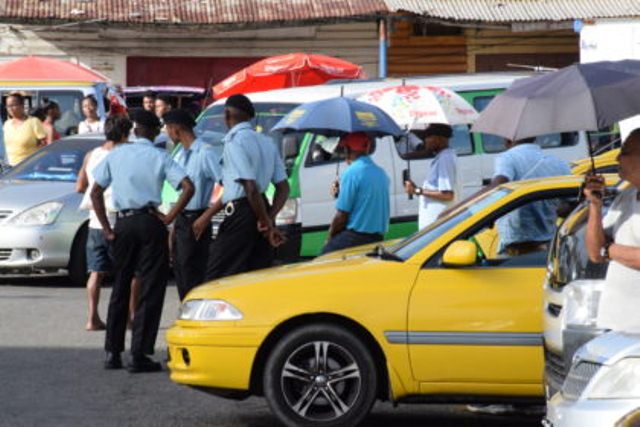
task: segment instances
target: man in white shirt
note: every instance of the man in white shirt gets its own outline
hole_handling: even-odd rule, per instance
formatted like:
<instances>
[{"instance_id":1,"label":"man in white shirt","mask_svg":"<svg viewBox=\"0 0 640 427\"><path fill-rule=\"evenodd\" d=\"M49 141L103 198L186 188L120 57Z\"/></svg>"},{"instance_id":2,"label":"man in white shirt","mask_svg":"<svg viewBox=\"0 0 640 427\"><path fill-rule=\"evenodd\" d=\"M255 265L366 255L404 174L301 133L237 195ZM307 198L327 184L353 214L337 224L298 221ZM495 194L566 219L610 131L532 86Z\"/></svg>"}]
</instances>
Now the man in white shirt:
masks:
<instances>
[{"instance_id":1,"label":"man in white shirt","mask_svg":"<svg viewBox=\"0 0 640 427\"><path fill-rule=\"evenodd\" d=\"M411 180L405 181L405 189L408 194L420 196L419 215L419 229L422 229L435 222L440 214L456 201L459 195L456 189L459 184L457 177L457 157L454 149L449 147L449 141L453 134L453 128L446 124L439 124L435 123L429 125L424 132L425 149L435 154L428 174L421 187L417 187Z\"/></svg>"}]
</instances>

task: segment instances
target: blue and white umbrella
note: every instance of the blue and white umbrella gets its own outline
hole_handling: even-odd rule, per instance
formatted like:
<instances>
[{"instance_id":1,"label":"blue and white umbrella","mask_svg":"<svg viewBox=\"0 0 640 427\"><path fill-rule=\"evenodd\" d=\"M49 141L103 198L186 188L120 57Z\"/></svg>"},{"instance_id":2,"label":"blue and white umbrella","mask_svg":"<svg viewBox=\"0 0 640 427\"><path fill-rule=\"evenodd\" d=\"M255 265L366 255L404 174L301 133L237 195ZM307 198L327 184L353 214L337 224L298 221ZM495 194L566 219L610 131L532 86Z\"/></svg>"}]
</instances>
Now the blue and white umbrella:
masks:
<instances>
[{"instance_id":1,"label":"blue and white umbrella","mask_svg":"<svg viewBox=\"0 0 640 427\"><path fill-rule=\"evenodd\" d=\"M285 116L273 127L272 131L294 132L303 131L329 136L338 136L355 132L364 132L375 137L390 135L399 137L405 133L389 115L376 106L349 98L337 97L305 104L294 109Z\"/></svg>"}]
</instances>

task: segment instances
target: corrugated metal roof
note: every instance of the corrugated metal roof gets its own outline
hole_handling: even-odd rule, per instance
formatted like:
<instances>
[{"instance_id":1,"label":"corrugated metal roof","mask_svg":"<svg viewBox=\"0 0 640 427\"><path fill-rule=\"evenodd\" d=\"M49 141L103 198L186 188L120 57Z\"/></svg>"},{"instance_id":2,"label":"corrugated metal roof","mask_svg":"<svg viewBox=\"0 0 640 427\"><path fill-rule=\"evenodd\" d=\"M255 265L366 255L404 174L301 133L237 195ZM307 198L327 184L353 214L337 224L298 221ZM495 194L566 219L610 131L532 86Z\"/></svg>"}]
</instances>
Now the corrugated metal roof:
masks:
<instances>
[{"instance_id":1,"label":"corrugated metal roof","mask_svg":"<svg viewBox=\"0 0 640 427\"><path fill-rule=\"evenodd\" d=\"M383 0L359 0L355 1L343 0L156 0L0 0L0 18L7 20L40 21L47 20L76 21L100 21L132 24L141 23L145 24L154 23L199 25L222 24L248 25L259 23L310 20L335 19L375 15L387 11Z\"/></svg>"},{"instance_id":2,"label":"corrugated metal roof","mask_svg":"<svg viewBox=\"0 0 640 427\"><path fill-rule=\"evenodd\" d=\"M403 11L444 20L492 22L556 21L562 21L578 19L611 18L636 17L640 15L640 0L634 0L385 0L390 12L399 12Z\"/></svg>"},{"instance_id":3,"label":"corrugated metal roof","mask_svg":"<svg viewBox=\"0 0 640 427\"><path fill-rule=\"evenodd\" d=\"M407 12L443 20L485 22L563 21L578 19L640 17L640 0L0 0L0 19L7 21L34 22L63 21L99 21L128 24L169 24L235 26L267 26L271 23L334 20L344 20L390 13Z\"/></svg>"}]
</instances>

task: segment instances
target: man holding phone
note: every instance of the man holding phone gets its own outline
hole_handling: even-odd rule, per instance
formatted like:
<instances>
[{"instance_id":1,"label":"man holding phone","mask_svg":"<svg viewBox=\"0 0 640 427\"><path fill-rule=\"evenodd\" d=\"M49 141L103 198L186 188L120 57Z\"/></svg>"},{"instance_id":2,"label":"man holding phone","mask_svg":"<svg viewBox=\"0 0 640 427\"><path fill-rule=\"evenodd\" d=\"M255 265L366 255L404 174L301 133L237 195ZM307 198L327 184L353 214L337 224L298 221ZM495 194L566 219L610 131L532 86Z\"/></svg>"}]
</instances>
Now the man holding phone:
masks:
<instances>
[{"instance_id":1,"label":"man holding phone","mask_svg":"<svg viewBox=\"0 0 640 427\"><path fill-rule=\"evenodd\" d=\"M449 147L449 141L453 134L453 128L446 124L439 124L435 123L429 125L424 132L425 149L436 155L431 162L430 172L421 187L416 186L407 175L403 177L407 194L420 196L419 215L419 229L423 229L437 220L438 216L460 196L455 188L459 185L457 169L457 157L455 151Z\"/></svg>"}]
</instances>

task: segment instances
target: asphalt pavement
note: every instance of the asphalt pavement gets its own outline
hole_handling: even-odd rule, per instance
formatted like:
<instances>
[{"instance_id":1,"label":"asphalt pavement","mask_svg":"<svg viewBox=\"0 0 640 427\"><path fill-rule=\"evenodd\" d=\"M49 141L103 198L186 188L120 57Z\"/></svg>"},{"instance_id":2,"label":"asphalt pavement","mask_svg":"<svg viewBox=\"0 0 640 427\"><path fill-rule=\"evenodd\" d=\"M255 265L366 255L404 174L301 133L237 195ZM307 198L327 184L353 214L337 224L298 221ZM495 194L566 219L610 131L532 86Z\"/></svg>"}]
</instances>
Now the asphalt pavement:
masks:
<instances>
[{"instance_id":1,"label":"asphalt pavement","mask_svg":"<svg viewBox=\"0 0 640 427\"><path fill-rule=\"evenodd\" d=\"M0 426L199 426L270 427L278 425L277 420L270 414L265 400L258 398L236 401L221 399L172 383L166 370L160 373L131 375L124 370L107 371L102 368L104 332L88 332L84 330L86 319L86 295L84 289L71 287L65 278L0 280ZM378 403L366 422L366 426L493 426L540 426L540 417L478 415L469 413L460 405L401 405L394 407L388 403ZM175 318L179 306L175 286L168 286L161 327L157 343L156 359L165 360L164 334ZM103 290L99 311L105 320L110 292L108 288Z\"/></svg>"}]
</instances>

